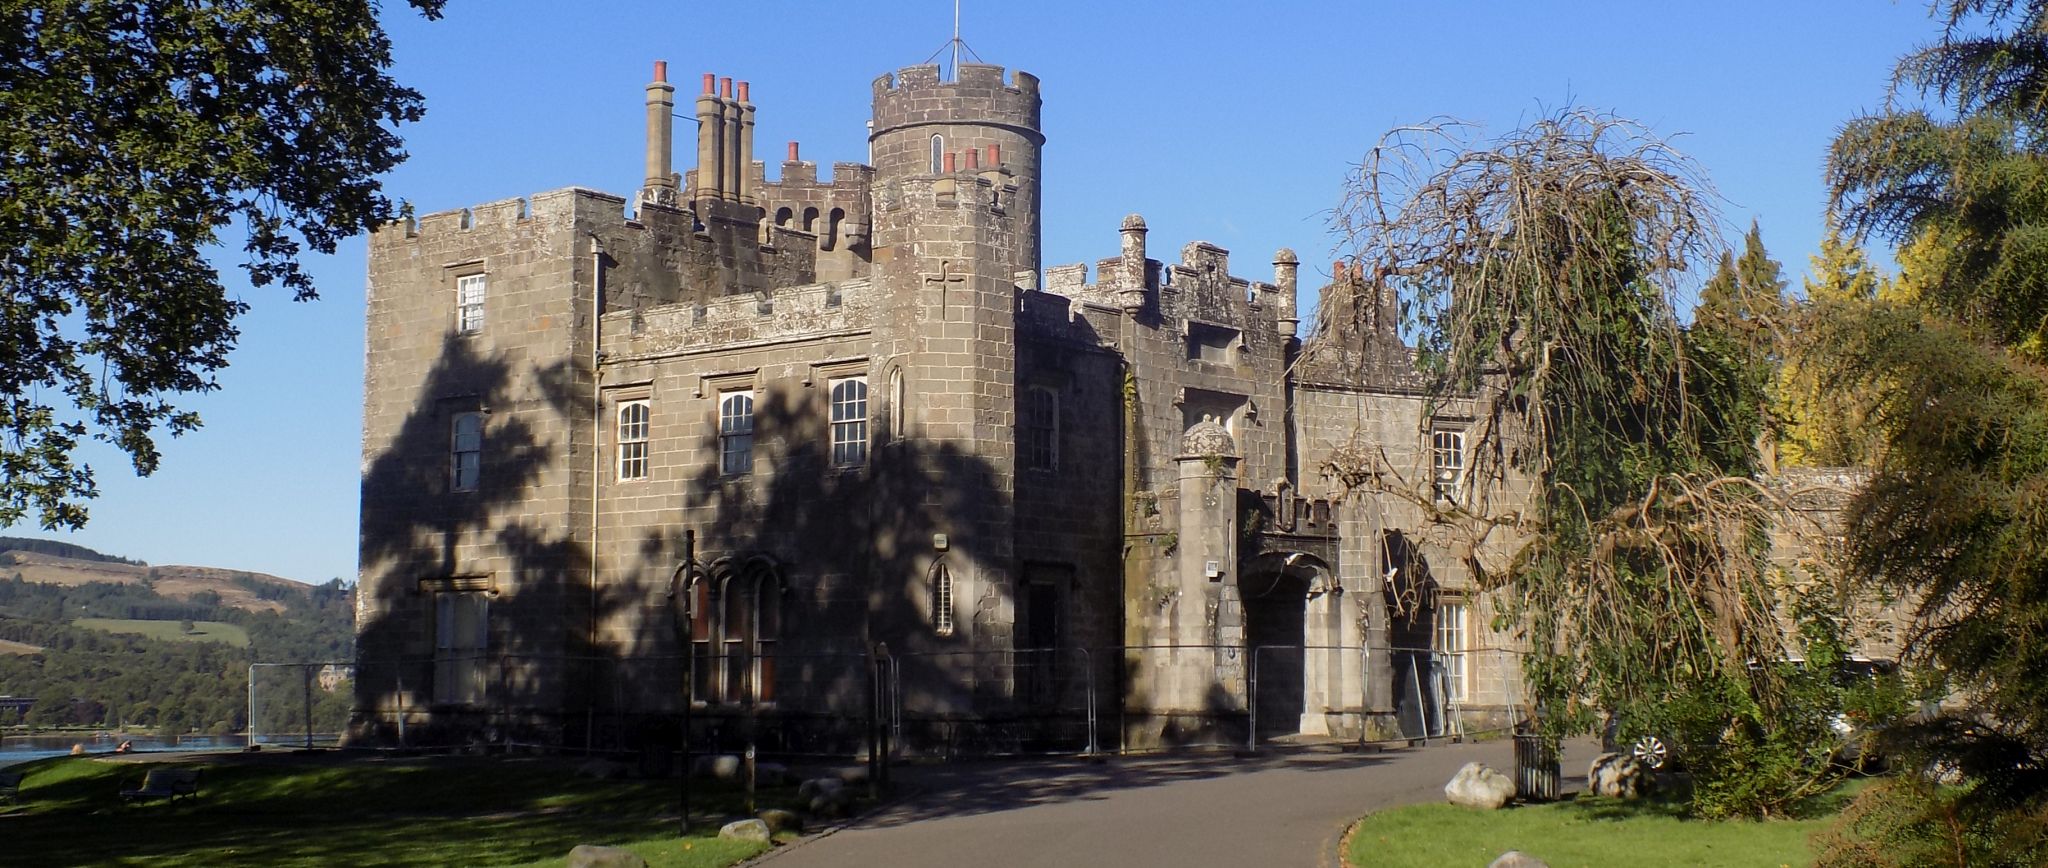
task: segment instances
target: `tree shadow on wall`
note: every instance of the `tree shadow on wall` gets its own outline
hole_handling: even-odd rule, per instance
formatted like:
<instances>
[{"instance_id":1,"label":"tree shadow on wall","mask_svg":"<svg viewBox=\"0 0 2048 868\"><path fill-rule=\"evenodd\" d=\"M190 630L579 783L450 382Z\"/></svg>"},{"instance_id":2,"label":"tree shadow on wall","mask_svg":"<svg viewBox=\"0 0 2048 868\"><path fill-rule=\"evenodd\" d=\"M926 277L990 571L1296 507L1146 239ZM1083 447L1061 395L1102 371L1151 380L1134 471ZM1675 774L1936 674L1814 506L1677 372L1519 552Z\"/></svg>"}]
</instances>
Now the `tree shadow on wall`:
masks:
<instances>
[{"instance_id":1,"label":"tree shadow on wall","mask_svg":"<svg viewBox=\"0 0 2048 868\"><path fill-rule=\"evenodd\" d=\"M683 531L695 530L702 588L689 599L704 623L694 635L717 647L767 660L766 671L727 658L696 666L698 739L734 747L742 730L752 728L766 750L833 753L859 748L869 713L890 717L904 739L922 744L968 739L1014 743L1026 739L1010 722L1035 711L1017 697L1020 666L1012 630L1017 568L1008 517L1013 505L1008 477L984 457L956 445L892 437L886 411L869 414L871 448L863 462L834 465L827 381L774 381L754 395L752 467L745 473L722 472L715 394L678 412L705 414L704 435L669 455L696 457L674 523L642 532L631 573L667 576L682 559ZM745 650L724 641L755 604L743 597L748 579L736 564L771 562L775 573L773 645ZM692 653L679 645L673 620L643 617L630 645L660 658ZM641 696L658 696L675 684L651 668L652 683L631 686ZM886 648L887 664L872 669L876 647ZM878 710L873 693L877 676L884 684Z\"/></svg>"},{"instance_id":2,"label":"tree shadow on wall","mask_svg":"<svg viewBox=\"0 0 2048 868\"><path fill-rule=\"evenodd\" d=\"M589 626L606 614L588 579L589 548L577 530L588 522L587 502L578 510L575 480L590 468L578 467L569 432L589 429L590 373L577 359L533 366L481 352L484 342L450 332L403 418L377 452L366 455L361 512L361 582L358 589L356 702L350 737L357 742L424 745L457 741L560 740L565 711L590 707L588 673L602 661ZM454 467L456 417L471 412L483 416L479 463L473 490L457 490ZM480 605L483 635L449 636L466 623L439 604L460 596ZM365 436L378 442L373 404Z\"/></svg>"}]
</instances>

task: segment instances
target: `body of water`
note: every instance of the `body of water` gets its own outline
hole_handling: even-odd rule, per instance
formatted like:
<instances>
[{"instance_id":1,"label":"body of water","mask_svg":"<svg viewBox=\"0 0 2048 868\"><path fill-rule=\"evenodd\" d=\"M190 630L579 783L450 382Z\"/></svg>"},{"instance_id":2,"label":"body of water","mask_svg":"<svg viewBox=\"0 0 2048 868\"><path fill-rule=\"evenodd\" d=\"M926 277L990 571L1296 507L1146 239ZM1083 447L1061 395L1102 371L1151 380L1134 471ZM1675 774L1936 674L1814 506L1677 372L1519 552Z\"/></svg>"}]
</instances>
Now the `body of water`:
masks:
<instances>
[{"instance_id":1,"label":"body of water","mask_svg":"<svg viewBox=\"0 0 2048 868\"><path fill-rule=\"evenodd\" d=\"M224 736L193 735L164 738L139 735L118 735L106 733L65 733L28 735L0 734L0 768L47 757L68 755L74 745L82 745L88 754L111 753L124 740L132 743L133 750L138 753L166 753L239 749L247 745L247 737L238 735Z\"/></svg>"}]
</instances>

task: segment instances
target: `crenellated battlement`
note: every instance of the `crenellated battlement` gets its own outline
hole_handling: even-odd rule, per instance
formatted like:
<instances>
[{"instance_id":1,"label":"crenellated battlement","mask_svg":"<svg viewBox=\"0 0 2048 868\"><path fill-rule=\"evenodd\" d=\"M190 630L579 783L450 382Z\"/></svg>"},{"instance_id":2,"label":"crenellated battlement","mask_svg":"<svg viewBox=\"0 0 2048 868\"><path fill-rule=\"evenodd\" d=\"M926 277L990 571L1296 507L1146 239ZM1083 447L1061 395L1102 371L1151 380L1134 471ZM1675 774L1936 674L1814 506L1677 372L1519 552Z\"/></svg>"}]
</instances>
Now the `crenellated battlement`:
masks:
<instances>
[{"instance_id":1,"label":"crenellated battlement","mask_svg":"<svg viewBox=\"0 0 2048 868\"><path fill-rule=\"evenodd\" d=\"M1038 78L1020 70L1010 72L1006 82L1006 69L995 65L962 64L954 81L942 81L938 65L913 66L879 76L873 83L873 115L876 135L898 128L928 124L974 124L1003 126L1030 133L1039 140L1042 101Z\"/></svg>"},{"instance_id":2,"label":"crenellated battlement","mask_svg":"<svg viewBox=\"0 0 2048 868\"><path fill-rule=\"evenodd\" d=\"M1140 215L1126 216L1120 228L1122 243L1120 256L1101 259L1095 265L1098 282L1089 283L1089 267L1085 262L1046 267L1043 291L1094 304L1119 307L1131 315L1151 309L1166 319L1189 319L1241 328L1264 326L1265 330L1291 338L1296 322L1296 264L1293 252L1283 249L1275 255L1275 279L1270 283L1230 275L1229 250L1201 240L1183 245L1179 263L1167 264L1145 257L1147 226Z\"/></svg>"},{"instance_id":3,"label":"crenellated battlement","mask_svg":"<svg viewBox=\"0 0 2048 868\"><path fill-rule=\"evenodd\" d=\"M767 181L765 164L757 161L752 165L753 185L763 209L763 221L766 225L813 234L820 252L864 249L869 245L873 216L871 191L874 169L863 164L844 162L833 163L831 179L821 182L817 177L817 163L796 159L796 143L791 142L790 159L783 161L779 180Z\"/></svg>"}]
</instances>

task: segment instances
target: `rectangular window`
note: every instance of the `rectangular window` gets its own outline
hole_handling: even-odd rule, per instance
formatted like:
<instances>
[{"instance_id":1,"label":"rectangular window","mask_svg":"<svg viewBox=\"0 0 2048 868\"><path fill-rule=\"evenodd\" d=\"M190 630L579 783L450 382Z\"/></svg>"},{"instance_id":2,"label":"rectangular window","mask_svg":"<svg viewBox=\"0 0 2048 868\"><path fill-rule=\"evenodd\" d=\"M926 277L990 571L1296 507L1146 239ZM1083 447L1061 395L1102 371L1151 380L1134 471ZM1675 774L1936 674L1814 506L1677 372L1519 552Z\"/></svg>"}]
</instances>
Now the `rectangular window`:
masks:
<instances>
[{"instance_id":1,"label":"rectangular window","mask_svg":"<svg viewBox=\"0 0 2048 868\"><path fill-rule=\"evenodd\" d=\"M486 295L486 276L482 274L473 274L459 277L456 283L458 331L466 334L480 331L484 323L484 306Z\"/></svg>"},{"instance_id":2,"label":"rectangular window","mask_svg":"<svg viewBox=\"0 0 2048 868\"><path fill-rule=\"evenodd\" d=\"M479 484L483 425L483 415L479 412L463 412L453 416L451 435L451 491L474 491Z\"/></svg>"},{"instance_id":3,"label":"rectangular window","mask_svg":"<svg viewBox=\"0 0 2048 868\"><path fill-rule=\"evenodd\" d=\"M1431 475L1434 494L1437 498L1456 502L1461 499L1464 463L1465 435L1463 431L1441 430L1431 432Z\"/></svg>"},{"instance_id":4,"label":"rectangular window","mask_svg":"<svg viewBox=\"0 0 2048 868\"><path fill-rule=\"evenodd\" d=\"M649 472L649 435L650 403L646 400L635 400L619 403L617 436L618 448L618 479L623 480L635 480L648 478Z\"/></svg>"},{"instance_id":5,"label":"rectangular window","mask_svg":"<svg viewBox=\"0 0 2048 868\"><path fill-rule=\"evenodd\" d=\"M1051 389L1044 387L1032 387L1026 390L1020 416L1020 452L1027 469L1053 471L1057 464L1058 414L1058 394Z\"/></svg>"},{"instance_id":6,"label":"rectangular window","mask_svg":"<svg viewBox=\"0 0 2048 868\"><path fill-rule=\"evenodd\" d=\"M1463 701L1467 698L1466 633L1467 607L1462 603L1444 603L1437 608L1435 645L1441 661L1446 699L1450 701Z\"/></svg>"},{"instance_id":7,"label":"rectangular window","mask_svg":"<svg viewBox=\"0 0 2048 868\"><path fill-rule=\"evenodd\" d=\"M867 384L864 375L831 380L830 388L831 461L835 467L857 466L865 463L868 449L868 437Z\"/></svg>"},{"instance_id":8,"label":"rectangular window","mask_svg":"<svg viewBox=\"0 0 2048 868\"><path fill-rule=\"evenodd\" d=\"M440 704L473 705L481 703L485 698L486 678L485 654L488 647L488 596L482 592L445 592L436 594L434 700Z\"/></svg>"},{"instance_id":9,"label":"rectangular window","mask_svg":"<svg viewBox=\"0 0 2048 868\"><path fill-rule=\"evenodd\" d=\"M1234 351L1241 343L1239 330L1190 321L1187 325L1187 356L1189 360L1232 366L1236 361Z\"/></svg>"},{"instance_id":10,"label":"rectangular window","mask_svg":"<svg viewBox=\"0 0 2048 868\"><path fill-rule=\"evenodd\" d=\"M752 447L754 438L754 403L752 390L721 392L719 411L720 472L728 476L743 475L751 472L753 461Z\"/></svg>"}]
</instances>

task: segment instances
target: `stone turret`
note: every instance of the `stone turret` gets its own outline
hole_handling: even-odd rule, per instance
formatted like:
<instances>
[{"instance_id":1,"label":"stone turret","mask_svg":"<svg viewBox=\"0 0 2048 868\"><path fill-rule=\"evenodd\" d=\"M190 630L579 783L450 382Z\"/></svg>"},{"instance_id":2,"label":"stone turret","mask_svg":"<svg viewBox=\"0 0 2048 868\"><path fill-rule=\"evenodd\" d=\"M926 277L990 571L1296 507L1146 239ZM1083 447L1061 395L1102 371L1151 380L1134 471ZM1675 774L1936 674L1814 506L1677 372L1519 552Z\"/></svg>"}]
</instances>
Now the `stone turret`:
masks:
<instances>
[{"instance_id":1,"label":"stone turret","mask_svg":"<svg viewBox=\"0 0 2048 868\"><path fill-rule=\"evenodd\" d=\"M1003 67L963 63L953 81L942 81L937 65L912 66L875 79L870 149L878 200L887 195L881 189L915 178L960 173L1001 179L992 183L1000 196L1004 187L1015 188L1014 196L996 203L1014 220L1018 248L1009 270L1036 274L1040 267L1040 164L1045 137L1040 130L1041 102L1037 77L1015 70L1006 84ZM875 246L882 247L895 242L877 235Z\"/></svg>"}]
</instances>

